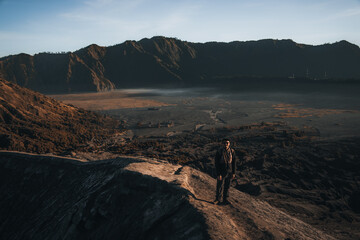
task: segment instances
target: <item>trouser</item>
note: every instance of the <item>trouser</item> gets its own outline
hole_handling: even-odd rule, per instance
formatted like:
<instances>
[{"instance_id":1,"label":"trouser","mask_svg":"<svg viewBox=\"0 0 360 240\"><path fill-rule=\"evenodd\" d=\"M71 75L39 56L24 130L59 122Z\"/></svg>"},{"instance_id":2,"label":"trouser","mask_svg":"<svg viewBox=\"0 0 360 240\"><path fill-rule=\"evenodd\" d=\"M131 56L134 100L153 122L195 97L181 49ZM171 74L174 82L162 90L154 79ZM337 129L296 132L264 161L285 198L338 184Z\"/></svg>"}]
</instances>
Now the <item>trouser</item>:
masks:
<instances>
[{"instance_id":1,"label":"trouser","mask_svg":"<svg viewBox=\"0 0 360 240\"><path fill-rule=\"evenodd\" d=\"M223 201L227 200L227 199L229 195L229 190L231 179L231 174L228 174L224 176L223 175L222 180L218 180L217 178L216 195L216 200L220 201L221 196L223 196Z\"/></svg>"}]
</instances>

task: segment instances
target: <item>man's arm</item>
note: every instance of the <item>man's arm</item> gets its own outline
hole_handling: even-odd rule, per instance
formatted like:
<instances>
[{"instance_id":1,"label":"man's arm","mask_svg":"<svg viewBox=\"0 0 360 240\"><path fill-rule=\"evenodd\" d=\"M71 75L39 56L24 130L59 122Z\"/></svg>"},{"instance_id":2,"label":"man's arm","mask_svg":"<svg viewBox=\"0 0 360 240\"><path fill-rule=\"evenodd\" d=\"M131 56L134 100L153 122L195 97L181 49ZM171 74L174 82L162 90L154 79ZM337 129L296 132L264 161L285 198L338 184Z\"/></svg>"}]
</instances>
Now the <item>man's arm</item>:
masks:
<instances>
[{"instance_id":1,"label":"man's arm","mask_svg":"<svg viewBox=\"0 0 360 240\"><path fill-rule=\"evenodd\" d=\"M232 170L233 178L236 172L236 154L234 150L232 148L232 163L231 161L232 165Z\"/></svg>"},{"instance_id":2,"label":"man's arm","mask_svg":"<svg viewBox=\"0 0 360 240\"><path fill-rule=\"evenodd\" d=\"M220 153L218 150L215 155L215 164L216 176L218 177L220 175L219 168L220 157Z\"/></svg>"}]
</instances>

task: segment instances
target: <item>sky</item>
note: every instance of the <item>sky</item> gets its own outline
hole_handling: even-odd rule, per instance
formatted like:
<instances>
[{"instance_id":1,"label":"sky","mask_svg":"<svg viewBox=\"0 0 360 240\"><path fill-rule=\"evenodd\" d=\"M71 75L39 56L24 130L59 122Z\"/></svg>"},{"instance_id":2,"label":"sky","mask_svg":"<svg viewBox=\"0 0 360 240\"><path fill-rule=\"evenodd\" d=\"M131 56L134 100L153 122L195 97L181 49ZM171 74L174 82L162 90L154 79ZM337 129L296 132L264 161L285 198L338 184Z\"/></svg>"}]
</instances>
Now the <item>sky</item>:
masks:
<instances>
[{"instance_id":1,"label":"sky","mask_svg":"<svg viewBox=\"0 0 360 240\"><path fill-rule=\"evenodd\" d=\"M62 52L75 51L94 43L101 46L109 46L122 43L127 40L139 40L156 36L174 37L185 41L200 42L219 41L223 42L257 40L264 39L291 39L298 43L317 45L345 40L360 46L360 0L211 0L0 0L0 57L21 53L34 54L42 52Z\"/></svg>"}]
</instances>

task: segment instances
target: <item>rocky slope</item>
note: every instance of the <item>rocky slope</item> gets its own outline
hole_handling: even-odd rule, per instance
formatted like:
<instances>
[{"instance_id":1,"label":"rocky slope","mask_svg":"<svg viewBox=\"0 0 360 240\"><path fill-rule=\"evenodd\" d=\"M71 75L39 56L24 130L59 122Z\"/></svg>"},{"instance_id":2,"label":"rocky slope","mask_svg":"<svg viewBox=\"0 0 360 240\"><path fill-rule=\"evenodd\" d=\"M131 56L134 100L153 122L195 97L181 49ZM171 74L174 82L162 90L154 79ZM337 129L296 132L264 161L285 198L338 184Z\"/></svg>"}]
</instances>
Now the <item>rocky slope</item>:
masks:
<instances>
[{"instance_id":1,"label":"rocky slope","mask_svg":"<svg viewBox=\"0 0 360 240\"><path fill-rule=\"evenodd\" d=\"M220 206L212 204L215 188L215 180L206 174L189 167L171 164L163 161L140 158L119 157L115 159L84 163L69 159L7 152L0 152L0 188L2 195L0 202L0 238L5 239L217 239L335 239L330 236L264 202L232 188L231 197L232 205Z\"/></svg>"},{"instance_id":2,"label":"rocky slope","mask_svg":"<svg viewBox=\"0 0 360 240\"><path fill-rule=\"evenodd\" d=\"M74 52L55 54L42 53L32 56L25 54L10 56L0 59L0 77L38 91L47 93L51 92L62 93L71 92L102 91L116 88L135 87L167 87L190 86L205 86L228 83L232 85L237 82L281 79L288 80L289 75L301 79L309 78L314 79L360 79L360 51L359 47L345 41L329 44L314 46L295 43L291 40L274 40L270 39L257 41L221 43L216 42L200 43L192 43L172 38L154 37L150 39L143 39L139 41L127 41L121 44L109 47L103 47L92 45Z\"/></svg>"},{"instance_id":3,"label":"rocky slope","mask_svg":"<svg viewBox=\"0 0 360 240\"><path fill-rule=\"evenodd\" d=\"M132 140L117 146L112 145L104 150L120 154L143 156L165 159L173 163L178 163L195 168L215 177L214 155L222 139L229 138L238 158L237 167L237 179L232 183L235 188L263 200L297 218L340 239L360 239L360 180L359 176L360 164L360 151L359 147L360 139L356 137L338 140L319 140L319 132L312 128L295 128L281 122L270 123L264 122L240 126L197 130L192 132L186 132L171 136L149 136L137 137Z\"/></svg>"},{"instance_id":4,"label":"rocky slope","mask_svg":"<svg viewBox=\"0 0 360 240\"><path fill-rule=\"evenodd\" d=\"M113 134L122 132L117 128L121 127L119 122L110 118L69 105L64 104L46 96L4 80L0 78L0 149L15 150L42 153L48 152L57 153L70 150L81 147L91 147L91 142L103 141Z\"/></svg>"}]
</instances>

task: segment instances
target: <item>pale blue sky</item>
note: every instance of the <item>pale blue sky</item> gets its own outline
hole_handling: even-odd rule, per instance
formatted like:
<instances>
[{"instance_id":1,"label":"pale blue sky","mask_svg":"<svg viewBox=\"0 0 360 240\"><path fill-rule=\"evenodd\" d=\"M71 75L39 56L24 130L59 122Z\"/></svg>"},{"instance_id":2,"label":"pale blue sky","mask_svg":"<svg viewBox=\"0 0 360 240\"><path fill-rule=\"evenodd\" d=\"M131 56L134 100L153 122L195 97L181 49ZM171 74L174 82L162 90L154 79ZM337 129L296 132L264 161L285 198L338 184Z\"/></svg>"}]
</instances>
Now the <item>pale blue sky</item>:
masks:
<instances>
[{"instance_id":1,"label":"pale blue sky","mask_svg":"<svg viewBox=\"0 0 360 240\"><path fill-rule=\"evenodd\" d=\"M236 40L243 41L269 38L280 39L292 39L299 43L316 45L344 40L360 45L360 0L236 0L102 0L0 0L0 57L12 54L24 53L33 54L41 52L48 52L73 51L89 45L95 43L101 46L107 46L121 43L127 40L138 40L158 35L177 38L193 42L222 41L227 42Z\"/></svg>"}]
</instances>

